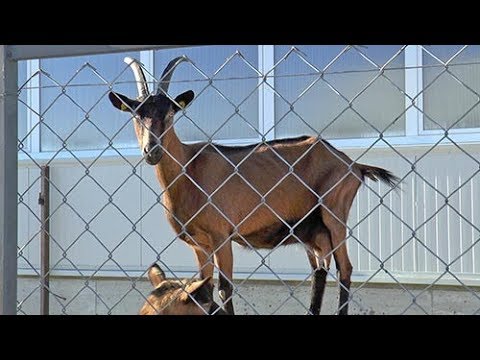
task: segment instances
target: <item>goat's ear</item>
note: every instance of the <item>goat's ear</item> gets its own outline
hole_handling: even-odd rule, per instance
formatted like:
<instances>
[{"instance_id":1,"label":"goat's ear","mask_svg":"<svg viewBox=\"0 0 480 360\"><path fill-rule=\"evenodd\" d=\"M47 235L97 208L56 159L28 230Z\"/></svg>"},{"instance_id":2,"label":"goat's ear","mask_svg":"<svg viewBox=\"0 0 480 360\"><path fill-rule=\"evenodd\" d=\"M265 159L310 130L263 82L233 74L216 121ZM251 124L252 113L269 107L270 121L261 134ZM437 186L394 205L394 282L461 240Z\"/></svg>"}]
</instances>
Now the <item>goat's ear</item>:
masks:
<instances>
[{"instance_id":1,"label":"goat's ear","mask_svg":"<svg viewBox=\"0 0 480 360\"><path fill-rule=\"evenodd\" d=\"M110 92L109 95L109 99L114 107L122 111L127 112L131 112L137 108L140 104L137 100L133 100L123 95L114 92Z\"/></svg>"},{"instance_id":2,"label":"goat's ear","mask_svg":"<svg viewBox=\"0 0 480 360\"><path fill-rule=\"evenodd\" d=\"M211 294L212 292L211 277L207 278L193 283L188 285L182 293L181 300L185 302L191 302L193 297L197 302L201 304L210 303L212 300Z\"/></svg>"},{"instance_id":3,"label":"goat's ear","mask_svg":"<svg viewBox=\"0 0 480 360\"><path fill-rule=\"evenodd\" d=\"M175 98L175 103L173 104L173 108L175 112L176 112L187 107L193 100L195 96L194 92L190 90L180 95ZM179 106L176 105L178 104Z\"/></svg>"},{"instance_id":4,"label":"goat's ear","mask_svg":"<svg viewBox=\"0 0 480 360\"><path fill-rule=\"evenodd\" d=\"M154 264L149 268L148 273L148 277L153 287L156 288L161 282L165 281L165 274L157 264Z\"/></svg>"}]
</instances>

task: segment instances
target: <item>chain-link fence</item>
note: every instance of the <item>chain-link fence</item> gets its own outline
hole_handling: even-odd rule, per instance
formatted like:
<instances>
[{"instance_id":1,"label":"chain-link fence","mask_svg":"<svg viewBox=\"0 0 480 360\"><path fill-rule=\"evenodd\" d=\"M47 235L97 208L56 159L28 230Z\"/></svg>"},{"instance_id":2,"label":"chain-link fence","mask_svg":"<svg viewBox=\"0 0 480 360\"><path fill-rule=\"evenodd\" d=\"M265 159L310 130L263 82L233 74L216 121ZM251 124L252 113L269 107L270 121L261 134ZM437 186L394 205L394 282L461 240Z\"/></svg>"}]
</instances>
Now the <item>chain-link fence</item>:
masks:
<instances>
[{"instance_id":1,"label":"chain-link fence","mask_svg":"<svg viewBox=\"0 0 480 360\"><path fill-rule=\"evenodd\" d=\"M479 213L480 131L480 48L476 46L283 46L263 45L259 46L137 47L3 47L4 75L0 120L3 150L16 148L18 157L3 151L0 197L4 211L1 219L3 312L71 314L135 314L143 307L166 313L218 313L224 310L241 314L303 314L332 313L377 314L476 314L480 309ZM195 278L206 280L187 284L178 280ZM214 303L210 299L210 282L215 284Z\"/></svg>"}]
</instances>

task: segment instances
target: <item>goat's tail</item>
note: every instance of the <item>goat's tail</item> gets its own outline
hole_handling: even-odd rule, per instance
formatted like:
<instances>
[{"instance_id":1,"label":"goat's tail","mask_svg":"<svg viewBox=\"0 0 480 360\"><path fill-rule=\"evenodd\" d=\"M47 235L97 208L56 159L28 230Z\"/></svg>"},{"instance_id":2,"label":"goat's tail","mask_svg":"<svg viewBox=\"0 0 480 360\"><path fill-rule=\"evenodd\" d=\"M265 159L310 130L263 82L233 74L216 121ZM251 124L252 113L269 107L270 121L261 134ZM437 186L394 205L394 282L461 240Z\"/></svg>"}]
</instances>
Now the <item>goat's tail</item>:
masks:
<instances>
[{"instance_id":1,"label":"goat's tail","mask_svg":"<svg viewBox=\"0 0 480 360\"><path fill-rule=\"evenodd\" d=\"M363 178L367 177L372 180L376 182L379 180L390 186L392 188L396 188L400 182L400 178L399 178L389 171L382 168L375 167L361 164L357 164L359 170L360 170Z\"/></svg>"}]
</instances>

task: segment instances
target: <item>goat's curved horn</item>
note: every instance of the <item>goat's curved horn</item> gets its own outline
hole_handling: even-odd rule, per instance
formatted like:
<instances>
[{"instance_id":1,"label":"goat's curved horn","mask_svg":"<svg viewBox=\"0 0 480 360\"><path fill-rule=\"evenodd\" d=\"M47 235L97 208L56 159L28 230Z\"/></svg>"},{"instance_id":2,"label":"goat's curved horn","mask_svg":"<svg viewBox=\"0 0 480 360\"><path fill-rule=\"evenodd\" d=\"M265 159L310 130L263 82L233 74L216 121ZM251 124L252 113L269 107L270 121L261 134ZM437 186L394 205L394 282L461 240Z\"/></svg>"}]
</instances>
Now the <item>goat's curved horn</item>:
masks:
<instances>
[{"instance_id":1,"label":"goat's curved horn","mask_svg":"<svg viewBox=\"0 0 480 360\"><path fill-rule=\"evenodd\" d=\"M168 64L163 73L160 79L160 82L158 87L157 94L158 95L163 94L161 93L167 94L171 79L176 68L181 62L187 61L187 57L186 56L182 56L174 59Z\"/></svg>"},{"instance_id":2,"label":"goat's curved horn","mask_svg":"<svg viewBox=\"0 0 480 360\"><path fill-rule=\"evenodd\" d=\"M135 59L129 58L131 57L126 57L124 60L125 63L129 65L132 70L134 74L137 86L138 92L139 97L145 99L149 94L148 86L144 72L139 62Z\"/></svg>"}]
</instances>

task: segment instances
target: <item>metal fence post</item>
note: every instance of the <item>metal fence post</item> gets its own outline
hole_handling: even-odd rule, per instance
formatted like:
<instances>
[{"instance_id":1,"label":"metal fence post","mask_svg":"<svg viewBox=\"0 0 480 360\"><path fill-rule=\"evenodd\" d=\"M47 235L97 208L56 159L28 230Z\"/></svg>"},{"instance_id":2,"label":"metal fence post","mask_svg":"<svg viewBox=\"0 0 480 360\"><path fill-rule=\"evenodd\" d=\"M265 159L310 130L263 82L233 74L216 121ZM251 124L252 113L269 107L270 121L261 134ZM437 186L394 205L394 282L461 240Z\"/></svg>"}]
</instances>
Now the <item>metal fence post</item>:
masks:
<instances>
[{"instance_id":1,"label":"metal fence post","mask_svg":"<svg viewBox=\"0 0 480 360\"><path fill-rule=\"evenodd\" d=\"M49 315L50 275L50 218L50 169L48 165L41 167L41 192L39 198L39 203L41 207L41 219L42 223L41 236L41 255L40 259L41 269L41 280L40 303L40 315Z\"/></svg>"},{"instance_id":2,"label":"metal fence post","mask_svg":"<svg viewBox=\"0 0 480 360\"><path fill-rule=\"evenodd\" d=\"M18 86L17 69L17 62L10 59L9 46L0 45L0 313L6 315L16 315L17 285L17 126L18 122L17 113L17 92Z\"/></svg>"}]
</instances>

